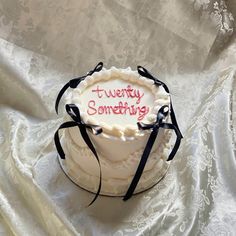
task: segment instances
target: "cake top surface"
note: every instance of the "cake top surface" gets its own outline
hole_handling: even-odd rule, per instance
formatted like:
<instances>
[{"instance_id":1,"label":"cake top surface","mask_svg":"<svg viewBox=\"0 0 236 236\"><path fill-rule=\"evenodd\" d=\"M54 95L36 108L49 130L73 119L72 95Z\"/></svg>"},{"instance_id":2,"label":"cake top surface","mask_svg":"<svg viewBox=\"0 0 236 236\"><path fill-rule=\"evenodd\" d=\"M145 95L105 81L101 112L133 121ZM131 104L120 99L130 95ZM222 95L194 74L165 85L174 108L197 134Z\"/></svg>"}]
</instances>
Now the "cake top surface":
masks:
<instances>
[{"instance_id":1,"label":"cake top surface","mask_svg":"<svg viewBox=\"0 0 236 236\"><path fill-rule=\"evenodd\" d=\"M139 75L137 71L130 70L132 68L120 69L113 67L110 69L103 68L100 72L96 72L92 76L88 76L71 92L67 98L67 103L74 103L79 107L83 121L86 123L92 124L100 126L105 134L116 136L131 136L138 135L139 131L138 130L137 122L152 123L156 120L156 115L161 106L170 104L170 95L164 90L162 86L156 86L153 80L148 79Z\"/></svg>"}]
</instances>

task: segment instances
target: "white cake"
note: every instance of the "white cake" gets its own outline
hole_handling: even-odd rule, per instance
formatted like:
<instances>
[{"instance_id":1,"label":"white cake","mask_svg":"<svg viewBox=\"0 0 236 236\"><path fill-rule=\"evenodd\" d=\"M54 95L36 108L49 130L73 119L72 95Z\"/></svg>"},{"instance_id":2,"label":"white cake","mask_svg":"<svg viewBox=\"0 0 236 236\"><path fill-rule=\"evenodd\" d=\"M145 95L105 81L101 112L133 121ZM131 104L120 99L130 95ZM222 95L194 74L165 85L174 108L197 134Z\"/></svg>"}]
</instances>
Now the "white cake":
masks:
<instances>
[{"instance_id":1,"label":"white cake","mask_svg":"<svg viewBox=\"0 0 236 236\"><path fill-rule=\"evenodd\" d=\"M156 119L158 111L162 106L166 105L170 108L170 97L163 87L155 85L153 81L139 75L138 71L133 71L129 68L125 69L118 69L113 67L110 69L103 69L88 76L74 89L69 92L66 98L66 104L74 104L79 108L82 121L87 124L97 125L102 128L102 133L96 135L88 131L87 132L98 154L101 165L102 178L100 194L112 196L124 196L128 189L133 178L146 145L152 130L140 130L136 122L142 122L146 124L152 124ZM89 191L96 193L99 185L99 165L94 155L82 137L78 127L63 129L60 138L65 154L65 159L60 161L64 170L71 179L79 186ZM170 140L172 133L169 129L160 129L146 164L140 180L134 192L137 193L145 190L155 185L165 174L170 163L166 161L170 152ZM65 115L65 122L71 120L70 115ZM165 122L170 121L169 113L164 119Z\"/></svg>"}]
</instances>

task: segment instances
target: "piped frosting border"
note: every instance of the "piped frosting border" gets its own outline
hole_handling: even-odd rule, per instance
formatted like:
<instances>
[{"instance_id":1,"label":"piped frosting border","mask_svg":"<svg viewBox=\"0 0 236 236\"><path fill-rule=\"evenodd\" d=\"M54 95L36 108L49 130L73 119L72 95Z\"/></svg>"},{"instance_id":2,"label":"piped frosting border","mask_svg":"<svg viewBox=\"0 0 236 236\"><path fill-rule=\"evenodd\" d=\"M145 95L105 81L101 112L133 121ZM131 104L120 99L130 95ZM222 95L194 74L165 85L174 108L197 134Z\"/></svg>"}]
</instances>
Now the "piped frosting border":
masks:
<instances>
[{"instance_id":1,"label":"piped frosting border","mask_svg":"<svg viewBox=\"0 0 236 236\"><path fill-rule=\"evenodd\" d=\"M99 122L96 118L92 117L87 114L81 101L80 96L88 87L96 83L100 82L107 81L112 78L117 79L121 79L128 82L137 84L146 88L150 90L154 97L154 101L153 106L149 114L141 121L144 123L152 123L155 121L157 112L163 105L168 105L170 109L170 95L166 92L162 86L156 86L153 80L151 80L139 75L138 71L134 71L129 67L125 69L119 69L113 66L109 69L103 68L100 72L96 72L92 75L87 77L66 97L66 104L72 103L76 104L80 109L81 116L84 122L88 124L99 125L103 130L103 135L113 136L118 137L133 137L143 135L144 131L140 131L137 125L126 125L122 126L117 124L108 124L104 122Z\"/></svg>"}]
</instances>

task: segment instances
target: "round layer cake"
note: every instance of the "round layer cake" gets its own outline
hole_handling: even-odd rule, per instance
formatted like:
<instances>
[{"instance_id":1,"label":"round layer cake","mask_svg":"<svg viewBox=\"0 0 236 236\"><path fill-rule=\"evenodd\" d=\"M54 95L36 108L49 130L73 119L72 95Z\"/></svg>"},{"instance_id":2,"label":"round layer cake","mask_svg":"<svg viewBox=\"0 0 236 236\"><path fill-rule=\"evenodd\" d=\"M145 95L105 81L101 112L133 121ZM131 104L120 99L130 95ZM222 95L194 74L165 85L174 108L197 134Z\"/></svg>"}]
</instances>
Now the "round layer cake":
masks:
<instances>
[{"instance_id":1,"label":"round layer cake","mask_svg":"<svg viewBox=\"0 0 236 236\"><path fill-rule=\"evenodd\" d=\"M102 128L102 133L96 135L91 132L87 132L96 150L101 164L102 182L100 194L111 196L124 196L134 176L151 132L151 130L139 130L137 123L140 122L147 124L152 124L156 119L158 111L162 106L166 105L170 108L170 97L163 87L155 85L153 81L144 77L140 76L138 72L130 69L118 69L114 67L110 69L103 69L88 76L74 89L67 95L66 104L74 104L79 108L82 121L87 124L97 125ZM67 174L76 184L89 191L96 193L99 185L99 167L98 162L82 137L78 127L74 127L63 130L61 138L61 142L65 153L65 159L60 161L64 170ZM170 151L170 145L171 131L166 129L160 129L146 164L140 180L134 192L137 193L145 190L156 184L165 174L168 168L169 163L166 161ZM70 121L71 117L67 114L64 121ZM167 123L170 119L169 113L164 120Z\"/></svg>"}]
</instances>

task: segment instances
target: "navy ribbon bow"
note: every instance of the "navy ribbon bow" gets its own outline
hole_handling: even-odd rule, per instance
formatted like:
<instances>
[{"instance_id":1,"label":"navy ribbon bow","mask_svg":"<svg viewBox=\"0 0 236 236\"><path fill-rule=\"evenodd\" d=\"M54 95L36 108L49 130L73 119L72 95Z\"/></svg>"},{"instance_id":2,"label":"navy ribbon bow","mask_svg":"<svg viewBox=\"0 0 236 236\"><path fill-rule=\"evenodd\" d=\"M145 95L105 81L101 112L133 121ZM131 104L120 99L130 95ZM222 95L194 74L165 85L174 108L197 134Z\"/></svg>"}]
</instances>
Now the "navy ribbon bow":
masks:
<instances>
[{"instance_id":1,"label":"navy ribbon bow","mask_svg":"<svg viewBox=\"0 0 236 236\"><path fill-rule=\"evenodd\" d=\"M138 72L140 75L149 79L153 80L155 85L159 86L163 86L163 87L167 93L170 93L167 85L163 82L154 77L148 70L141 66L138 66L137 68ZM182 139L183 137L180 131L176 118L173 107L172 102L170 97L170 112L171 120L173 124L178 130L181 136Z\"/></svg>"},{"instance_id":2,"label":"navy ribbon bow","mask_svg":"<svg viewBox=\"0 0 236 236\"><path fill-rule=\"evenodd\" d=\"M64 123L59 127L54 136L54 139L55 143L58 153L61 158L61 159L65 159L65 154L62 147L60 142L59 131L61 129L73 127L78 127L83 138L85 142L90 149L94 155L98 163L99 167L99 184L97 192L95 196L89 205L91 205L97 198L100 192L101 188L101 182L102 178L101 167L98 155L95 148L88 135L86 129L89 129L93 134L97 135L101 133L102 132L102 128L96 125L85 124L82 120L80 115L79 108L74 104L66 104L66 110L68 114L72 119L74 121L69 121Z\"/></svg>"},{"instance_id":3,"label":"navy ribbon bow","mask_svg":"<svg viewBox=\"0 0 236 236\"><path fill-rule=\"evenodd\" d=\"M62 97L65 92L69 87L72 88L76 88L80 82L86 78L88 76L93 74L93 73L101 71L103 67L103 63L101 62L99 62L95 67L94 69L89 72L85 75L77 78L75 78L71 80L66 84L63 87L60 91L57 97L55 104L55 108L57 115L58 113L58 109L59 103Z\"/></svg>"}]
</instances>

